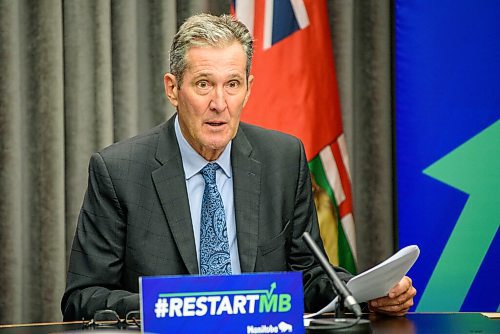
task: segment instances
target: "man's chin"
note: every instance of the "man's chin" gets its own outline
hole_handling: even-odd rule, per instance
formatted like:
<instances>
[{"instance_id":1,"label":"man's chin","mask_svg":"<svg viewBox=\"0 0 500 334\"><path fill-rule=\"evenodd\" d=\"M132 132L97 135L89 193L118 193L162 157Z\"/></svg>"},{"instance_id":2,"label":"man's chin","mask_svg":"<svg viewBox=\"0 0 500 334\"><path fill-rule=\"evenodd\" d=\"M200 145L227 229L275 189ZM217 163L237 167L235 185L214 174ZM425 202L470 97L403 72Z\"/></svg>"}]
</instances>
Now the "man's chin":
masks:
<instances>
[{"instance_id":1,"label":"man's chin","mask_svg":"<svg viewBox=\"0 0 500 334\"><path fill-rule=\"evenodd\" d=\"M224 150L228 144L230 140L231 139L224 138L226 139L221 139L208 141L207 139L202 146L202 152L199 152L205 159L210 161L218 159L220 155Z\"/></svg>"},{"instance_id":2,"label":"man's chin","mask_svg":"<svg viewBox=\"0 0 500 334\"><path fill-rule=\"evenodd\" d=\"M216 151L220 151L220 152L224 151L225 147L228 145L229 141L223 141L219 142L212 142L205 146L208 149L206 150Z\"/></svg>"},{"instance_id":3,"label":"man's chin","mask_svg":"<svg viewBox=\"0 0 500 334\"><path fill-rule=\"evenodd\" d=\"M223 135L210 135L205 137L203 141L203 147L204 145L207 149L216 150L224 150L225 148L229 143L232 138L232 137L226 133Z\"/></svg>"}]
</instances>

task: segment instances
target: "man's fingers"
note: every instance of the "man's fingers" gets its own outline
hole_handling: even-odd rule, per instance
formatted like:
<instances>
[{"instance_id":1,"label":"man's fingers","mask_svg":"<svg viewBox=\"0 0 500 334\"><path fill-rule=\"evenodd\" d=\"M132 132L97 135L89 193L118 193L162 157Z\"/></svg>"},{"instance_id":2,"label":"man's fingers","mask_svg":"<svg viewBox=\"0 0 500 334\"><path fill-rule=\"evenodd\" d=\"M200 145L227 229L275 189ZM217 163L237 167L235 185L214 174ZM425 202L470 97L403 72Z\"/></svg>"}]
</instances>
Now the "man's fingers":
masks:
<instances>
[{"instance_id":1,"label":"man's fingers","mask_svg":"<svg viewBox=\"0 0 500 334\"><path fill-rule=\"evenodd\" d=\"M402 294L393 299L394 300L398 303L396 304L402 304L408 301L408 300L412 300L416 293L417 292L415 288L411 286L409 289Z\"/></svg>"},{"instance_id":2,"label":"man's fingers","mask_svg":"<svg viewBox=\"0 0 500 334\"><path fill-rule=\"evenodd\" d=\"M387 305L375 307L373 307L373 310L377 312L382 313L397 315L403 315L407 313L409 309L413 306L413 299L411 299L401 304L391 305Z\"/></svg>"},{"instance_id":3,"label":"man's fingers","mask_svg":"<svg viewBox=\"0 0 500 334\"><path fill-rule=\"evenodd\" d=\"M416 294L416 288L412 287L409 289L404 293L394 298L387 297L383 297L375 299L371 301L370 300L370 305L374 307L394 306L401 305L412 299Z\"/></svg>"},{"instance_id":4,"label":"man's fingers","mask_svg":"<svg viewBox=\"0 0 500 334\"><path fill-rule=\"evenodd\" d=\"M390 298L394 298L406 292L406 291L412 287L412 280L408 276L404 276L389 292L389 294L388 294Z\"/></svg>"},{"instance_id":5,"label":"man's fingers","mask_svg":"<svg viewBox=\"0 0 500 334\"><path fill-rule=\"evenodd\" d=\"M414 304L413 298L416 294L416 289L412 285L412 281L409 277L405 276L402 280L395 285L389 292L388 296L375 299L369 302L369 308L373 311L395 316L404 316Z\"/></svg>"},{"instance_id":6,"label":"man's fingers","mask_svg":"<svg viewBox=\"0 0 500 334\"><path fill-rule=\"evenodd\" d=\"M401 303L396 299L394 299L386 297L382 297L375 300L372 300L370 303L371 306L376 307L383 307L399 305Z\"/></svg>"}]
</instances>

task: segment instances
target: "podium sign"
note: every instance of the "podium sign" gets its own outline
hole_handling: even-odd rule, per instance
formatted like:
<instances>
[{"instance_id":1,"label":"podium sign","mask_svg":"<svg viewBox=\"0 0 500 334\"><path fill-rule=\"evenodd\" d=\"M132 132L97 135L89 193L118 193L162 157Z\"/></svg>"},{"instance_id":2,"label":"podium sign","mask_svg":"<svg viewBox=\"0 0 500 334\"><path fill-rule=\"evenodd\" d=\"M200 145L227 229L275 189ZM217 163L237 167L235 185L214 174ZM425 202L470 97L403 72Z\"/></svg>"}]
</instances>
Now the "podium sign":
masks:
<instances>
[{"instance_id":1,"label":"podium sign","mask_svg":"<svg viewBox=\"0 0 500 334\"><path fill-rule=\"evenodd\" d=\"M304 333L303 316L304 309L303 300L302 274L298 272L287 272L285 273L263 273L217 276L174 276L140 277L140 283L142 331L149 333L242 333L247 334L288 333Z\"/></svg>"}]
</instances>

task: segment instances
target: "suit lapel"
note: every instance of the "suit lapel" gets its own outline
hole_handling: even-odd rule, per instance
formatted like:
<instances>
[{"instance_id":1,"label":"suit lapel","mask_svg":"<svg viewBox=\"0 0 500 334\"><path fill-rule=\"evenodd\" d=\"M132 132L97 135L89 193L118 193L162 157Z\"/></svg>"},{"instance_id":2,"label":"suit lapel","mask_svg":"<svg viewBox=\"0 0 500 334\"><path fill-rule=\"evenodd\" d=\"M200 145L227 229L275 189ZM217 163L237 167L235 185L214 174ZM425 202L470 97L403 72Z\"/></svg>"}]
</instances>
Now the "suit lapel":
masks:
<instances>
[{"instance_id":1,"label":"suit lapel","mask_svg":"<svg viewBox=\"0 0 500 334\"><path fill-rule=\"evenodd\" d=\"M190 274L199 274L198 263L193 232L184 172L180 153L175 134L174 123L174 117L172 117L162 129L160 134L156 158L162 165L152 173L152 178L168 223L181 256Z\"/></svg>"},{"instance_id":2,"label":"suit lapel","mask_svg":"<svg viewBox=\"0 0 500 334\"><path fill-rule=\"evenodd\" d=\"M236 220L237 237L240 262L242 272L253 272L255 268L258 240L259 205L260 195L261 171L261 163L251 157L252 148L240 126L232 145L231 159L234 178L234 200Z\"/></svg>"}]
</instances>

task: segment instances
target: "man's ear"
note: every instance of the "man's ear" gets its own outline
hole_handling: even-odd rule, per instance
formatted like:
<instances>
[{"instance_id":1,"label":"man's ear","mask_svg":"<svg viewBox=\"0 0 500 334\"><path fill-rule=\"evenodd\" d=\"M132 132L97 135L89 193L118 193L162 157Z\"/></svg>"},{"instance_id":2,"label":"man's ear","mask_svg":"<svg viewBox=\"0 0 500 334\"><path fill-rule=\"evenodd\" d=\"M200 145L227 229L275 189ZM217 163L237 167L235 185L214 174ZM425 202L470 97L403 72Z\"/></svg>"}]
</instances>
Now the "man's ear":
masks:
<instances>
[{"instance_id":1,"label":"man's ear","mask_svg":"<svg viewBox=\"0 0 500 334\"><path fill-rule=\"evenodd\" d=\"M174 75L170 73L166 73L164 77L164 81L165 91L166 95L170 102L174 107L178 107L178 92L177 81Z\"/></svg>"},{"instance_id":2,"label":"man's ear","mask_svg":"<svg viewBox=\"0 0 500 334\"><path fill-rule=\"evenodd\" d=\"M248 79L247 80L247 90L244 101L243 102L243 107L245 106L249 98L251 92L251 88L253 83L254 77L253 75L249 75Z\"/></svg>"}]
</instances>

